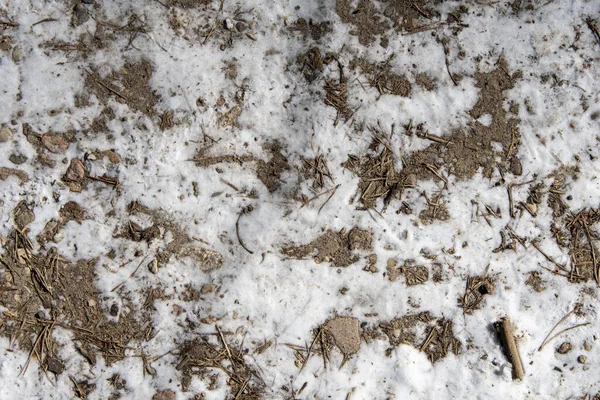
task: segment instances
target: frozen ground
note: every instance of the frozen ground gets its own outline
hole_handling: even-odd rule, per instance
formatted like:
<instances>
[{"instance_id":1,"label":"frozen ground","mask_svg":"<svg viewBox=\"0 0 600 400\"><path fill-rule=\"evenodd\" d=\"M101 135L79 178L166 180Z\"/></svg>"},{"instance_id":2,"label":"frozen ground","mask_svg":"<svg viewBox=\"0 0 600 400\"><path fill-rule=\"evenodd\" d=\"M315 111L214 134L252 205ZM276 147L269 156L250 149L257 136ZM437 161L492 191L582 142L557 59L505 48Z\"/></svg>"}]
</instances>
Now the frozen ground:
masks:
<instances>
[{"instance_id":1,"label":"frozen ground","mask_svg":"<svg viewBox=\"0 0 600 400\"><path fill-rule=\"evenodd\" d=\"M449 398L600 399L600 351L598 303L599 234L600 8L597 1L523 0L506 1L342 0L314 1L152 0L0 0L0 255L0 398L5 399L410 399ZM525 373L518 380L496 323L509 316Z\"/></svg>"}]
</instances>

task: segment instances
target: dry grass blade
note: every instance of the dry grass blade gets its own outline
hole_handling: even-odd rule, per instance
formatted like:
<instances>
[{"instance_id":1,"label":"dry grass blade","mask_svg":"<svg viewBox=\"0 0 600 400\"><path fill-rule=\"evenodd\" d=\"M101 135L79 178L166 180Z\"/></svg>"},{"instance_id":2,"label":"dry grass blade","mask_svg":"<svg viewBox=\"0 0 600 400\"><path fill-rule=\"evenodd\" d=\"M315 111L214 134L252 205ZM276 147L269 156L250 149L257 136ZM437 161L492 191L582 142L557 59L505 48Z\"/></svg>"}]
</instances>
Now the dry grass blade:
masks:
<instances>
[{"instance_id":1,"label":"dry grass blade","mask_svg":"<svg viewBox=\"0 0 600 400\"><path fill-rule=\"evenodd\" d=\"M576 304L573 310L568 313L559 321L555 325L547 335L538 349L538 352L542 351L543 348L551 341L563 333L578 327L589 325L590 323L579 324L563 330L551 337L550 336L558 327L560 325L569 317L575 313L579 312L581 308L581 304Z\"/></svg>"}]
</instances>

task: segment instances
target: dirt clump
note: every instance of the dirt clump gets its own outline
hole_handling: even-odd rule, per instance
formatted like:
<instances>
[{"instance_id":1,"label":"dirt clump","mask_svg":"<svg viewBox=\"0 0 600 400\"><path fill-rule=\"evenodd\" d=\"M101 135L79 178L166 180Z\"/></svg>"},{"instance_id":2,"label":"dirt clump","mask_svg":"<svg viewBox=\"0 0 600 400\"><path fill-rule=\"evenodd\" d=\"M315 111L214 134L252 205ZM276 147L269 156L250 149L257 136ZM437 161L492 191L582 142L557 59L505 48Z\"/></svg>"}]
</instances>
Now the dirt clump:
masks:
<instances>
[{"instance_id":1,"label":"dirt clump","mask_svg":"<svg viewBox=\"0 0 600 400\"><path fill-rule=\"evenodd\" d=\"M360 348L361 340L360 328L358 319L351 317L337 317L330 320L326 323L322 327L327 333L331 335L335 344L345 357L349 356L358 352Z\"/></svg>"},{"instance_id":2,"label":"dirt clump","mask_svg":"<svg viewBox=\"0 0 600 400\"><path fill-rule=\"evenodd\" d=\"M257 400L263 398L265 384L259 377L258 371L246 361L244 352L240 346L236 346L226 341L226 335L217 327L220 342L217 346L204 339L197 339L183 343L179 350L179 358L176 369L181 372L182 391L188 391L192 376L199 375L208 381L212 381L211 372L215 370L221 370L229 377L227 381L233 396L243 400ZM211 383L208 390L213 390L217 388Z\"/></svg>"},{"instance_id":3,"label":"dirt clump","mask_svg":"<svg viewBox=\"0 0 600 400\"><path fill-rule=\"evenodd\" d=\"M467 277L466 285L464 294L458 298L458 304L463 310L465 314L471 314L482 307L485 296L495 293L495 287L493 279L484 275L482 276L472 276Z\"/></svg>"},{"instance_id":4,"label":"dirt clump","mask_svg":"<svg viewBox=\"0 0 600 400\"><path fill-rule=\"evenodd\" d=\"M258 160L256 170L257 177L267 188L271 193L277 190L281 183L280 175L290 168L287 158L281 153L282 148L278 141L265 144L264 149L271 154L271 159L268 161Z\"/></svg>"},{"instance_id":5,"label":"dirt clump","mask_svg":"<svg viewBox=\"0 0 600 400\"><path fill-rule=\"evenodd\" d=\"M405 279L406 286L413 286L425 283L429 278L429 272L427 267L418 265L412 265L412 263L405 263L405 265L400 268L400 272L404 275Z\"/></svg>"},{"instance_id":6,"label":"dirt clump","mask_svg":"<svg viewBox=\"0 0 600 400\"><path fill-rule=\"evenodd\" d=\"M27 173L24 171L17 169L10 168L0 167L0 180L4 181L10 176L15 176L22 182L20 183L25 183L29 181L29 177Z\"/></svg>"},{"instance_id":7,"label":"dirt clump","mask_svg":"<svg viewBox=\"0 0 600 400\"><path fill-rule=\"evenodd\" d=\"M541 275L539 271L531 271L528 276L527 280L526 281L526 285L530 286L537 292L541 292L545 290L546 288L542 279L541 280Z\"/></svg>"},{"instance_id":8,"label":"dirt clump","mask_svg":"<svg viewBox=\"0 0 600 400\"><path fill-rule=\"evenodd\" d=\"M372 232L355 227L348 233L344 228L338 232L330 230L321 235L308 244L297 246L288 246L283 248L282 253L290 258L301 259L312 256L316 263L327 262L336 267L346 267L357 262L360 258L358 255L351 252L356 249L366 251L372 249Z\"/></svg>"},{"instance_id":9,"label":"dirt clump","mask_svg":"<svg viewBox=\"0 0 600 400\"><path fill-rule=\"evenodd\" d=\"M197 8L202 6L206 6L212 3L213 0L168 0L168 2L169 6L176 7L184 9L190 9Z\"/></svg>"},{"instance_id":10,"label":"dirt clump","mask_svg":"<svg viewBox=\"0 0 600 400\"><path fill-rule=\"evenodd\" d=\"M336 0L335 10L342 21L344 23L353 25L354 29L350 31L350 35L357 36L360 43L365 46L371 44L377 36L383 34L388 28L388 22L382 18L372 0L360 0L356 7L351 7L351 0Z\"/></svg>"},{"instance_id":11,"label":"dirt clump","mask_svg":"<svg viewBox=\"0 0 600 400\"><path fill-rule=\"evenodd\" d=\"M115 71L104 78L100 77L96 72L86 72L85 84L88 89L97 96L101 103L107 106L110 98L115 98L116 101L126 104L133 110L139 111L149 116L154 115L154 107L158 101L158 99L150 87L149 84L153 71L150 62L145 60L135 63L128 63L119 71Z\"/></svg>"},{"instance_id":12,"label":"dirt clump","mask_svg":"<svg viewBox=\"0 0 600 400\"><path fill-rule=\"evenodd\" d=\"M392 71L391 61L394 59L394 54L381 63L372 63L364 58L359 58L354 60L349 64L352 70L359 68L368 78L369 85L377 89L380 95L389 94L405 97L409 97L411 93L412 87L411 83L404 75L400 75Z\"/></svg>"},{"instance_id":13,"label":"dirt clump","mask_svg":"<svg viewBox=\"0 0 600 400\"><path fill-rule=\"evenodd\" d=\"M425 352L432 363L446 357L451 350L456 355L460 354L462 345L459 340L454 337L453 331L452 322L441 318L436 319L428 312L423 312L416 314L409 314L402 317L395 318L388 322L381 322L379 326L387 336L391 345L395 347L401 344L406 344L411 345L423 352ZM425 331L425 337L416 333Z\"/></svg>"},{"instance_id":14,"label":"dirt clump","mask_svg":"<svg viewBox=\"0 0 600 400\"><path fill-rule=\"evenodd\" d=\"M316 22L311 19L307 21L303 18L298 18L288 29L293 32L297 32L303 35L304 40L307 40L309 37L316 41L317 41L327 34L332 32L332 24L330 21Z\"/></svg>"}]
</instances>

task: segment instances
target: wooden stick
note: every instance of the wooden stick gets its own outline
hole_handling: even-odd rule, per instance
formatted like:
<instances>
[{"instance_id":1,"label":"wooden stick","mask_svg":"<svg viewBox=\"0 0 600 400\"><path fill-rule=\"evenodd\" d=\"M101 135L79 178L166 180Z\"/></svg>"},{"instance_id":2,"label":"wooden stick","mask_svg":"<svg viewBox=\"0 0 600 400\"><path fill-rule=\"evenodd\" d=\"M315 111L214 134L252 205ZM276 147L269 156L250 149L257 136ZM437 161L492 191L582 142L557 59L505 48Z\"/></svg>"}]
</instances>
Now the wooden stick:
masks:
<instances>
[{"instance_id":1,"label":"wooden stick","mask_svg":"<svg viewBox=\"0 0 600 400\"><path fill-rule=\"evenodd\" d=\"M504 347L510 362L513 367L512 372L513 380L522 380L525 374L514 336L510 320L508 317L503 317L497 324L499 331L501 342Z\"/></svg>"}]
</instances>

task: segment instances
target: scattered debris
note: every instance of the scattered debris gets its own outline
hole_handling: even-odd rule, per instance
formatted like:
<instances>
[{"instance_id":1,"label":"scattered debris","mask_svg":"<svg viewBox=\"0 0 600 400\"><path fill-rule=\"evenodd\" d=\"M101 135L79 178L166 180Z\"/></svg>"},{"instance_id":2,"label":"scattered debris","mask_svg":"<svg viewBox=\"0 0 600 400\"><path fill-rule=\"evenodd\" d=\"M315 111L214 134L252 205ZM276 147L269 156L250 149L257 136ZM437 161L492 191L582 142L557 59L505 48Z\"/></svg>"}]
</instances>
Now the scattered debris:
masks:
<instances>
[{"instance_id":1,"label":"scattered debris","mask_svg":"<svg viewBox=\"0 0 600 400\"><path fill-rule=\"evenodd\" d=\"M301 259L312 255L315 262L318 263L324 262L336 267L346 267L358 261L359 256L351 252L355 249L366 251L372 249L372 232L355 227L348 233L343 229L338 232L330 230L318 237L307 245L295 246L288 246L283 248L282 253L290 258Z\"/></svg>"},{"instance_id":2,"label":"scattered debris","mask_svg":"<svg viewBox=\"0 0 600 400\"><path fill-rule=\"evenodd\" d=\"M459 305L465 314L472 314L474 310L480 309L485 296L491 294L495 294L495 288L493 279L484 275L482 276L472 276L467 277L465 292L463 296L459 297L458 302Z\"/></svg>"}]
</instances>

